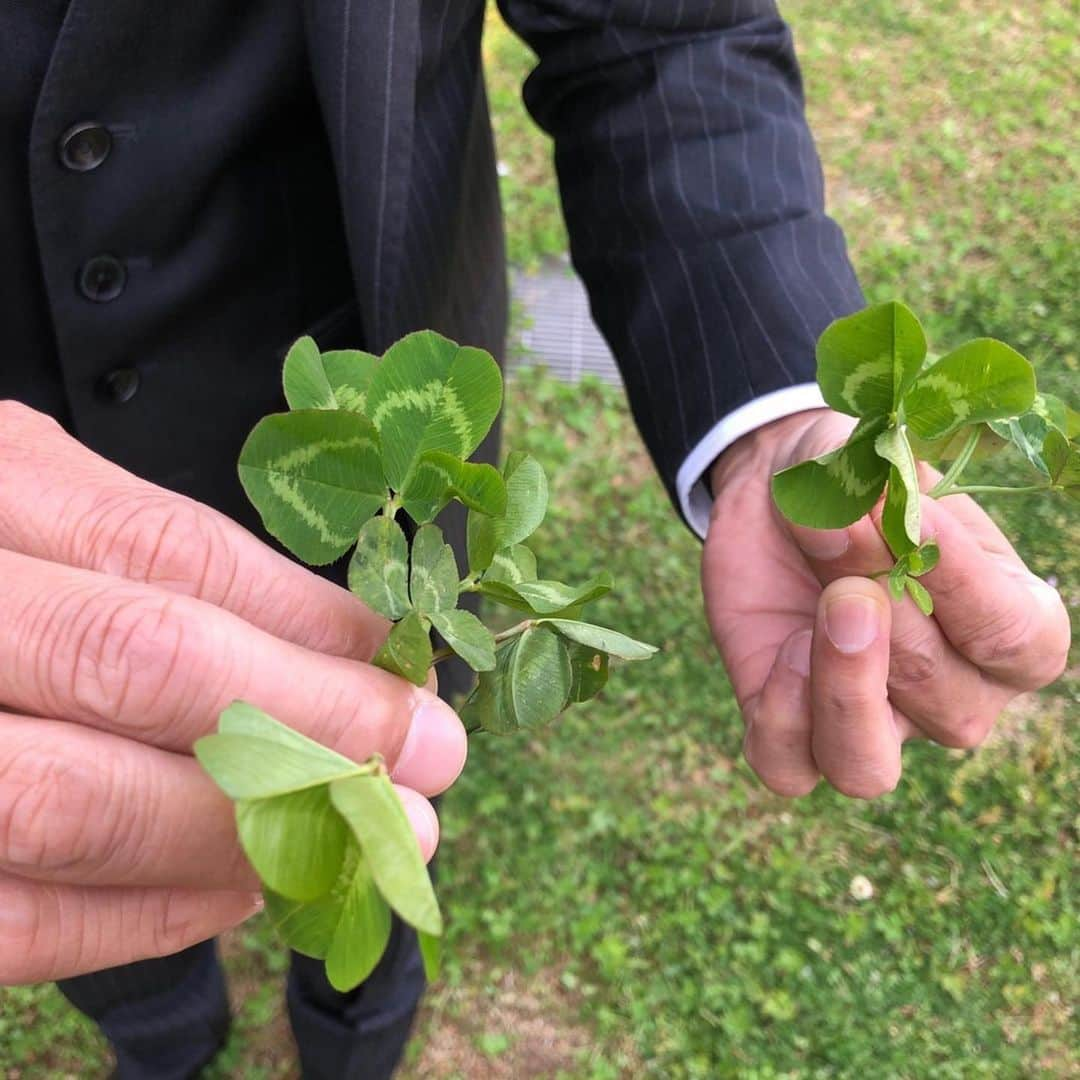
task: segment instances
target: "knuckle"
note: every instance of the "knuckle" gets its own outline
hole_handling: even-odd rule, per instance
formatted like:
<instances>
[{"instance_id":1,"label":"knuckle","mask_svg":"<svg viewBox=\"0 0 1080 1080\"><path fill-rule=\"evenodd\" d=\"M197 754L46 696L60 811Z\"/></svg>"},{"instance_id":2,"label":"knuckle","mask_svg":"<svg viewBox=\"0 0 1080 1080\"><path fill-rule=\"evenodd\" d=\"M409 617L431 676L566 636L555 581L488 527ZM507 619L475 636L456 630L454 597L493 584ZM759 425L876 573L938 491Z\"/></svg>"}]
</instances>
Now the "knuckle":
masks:
<instances>
[{"instance_id":1,"label":"knuckle","mask_svg":"<svg viewBox=\"0 0 1080 1080\"><path fill-rule=\"evenodd\" d=\"M895 790L901 777L899 768L876 765L853 770L849 773L830 778L830 782L835 789L847 797L862 800L870 800L884 796Z\"/></svg>"},{"instance_id":2,"label":"knuckle","mask_svg":"<svg viewBox=\"0 0 1080 1080\"><path fill-rule=\"evenodd\" d=\"M953 749L974 749L984 742L993 725L993 719L984 717L974 713L963 713L956 717L948 719L943 725L937 740L940 744Z\"/></svg>"},{"instance_id":3,"label":"knuckle","mask_svg":"<svg viewBox=\"0 0 1080 1080\"><path fill-rule=\"evenodd\" d=\"M1048 671L1047 655L1036 648L1039 636L1039 629L1034 611L1001 610L980 621L959 643L961 650L974 658L980 665L993 669L1007 669L1034 678Z\"/></svg>"},{"instance_id":4,"label":"knuckle","mask_svg":"<svg viewBox=\"0 0 1080 1080\"><path fill-rule=\"evenodd\" d=\"M123 727L130 720L138 725L139 733L153 733L155 706L171 687L182 693L187 680L197 674L196 645L192 636L193 627L175 612L175 602L167 596L132 595L93 598L84 603L69 629L70 654L66 659L71 671L71 696L74 703L93 717Z\"/></svg>"},{"instance_id":5,"label":"knuckle","mask_svg":"<svg viewBox=\"0 0 1080 1080\"><path fill-rule=\"evenodd\" d=\"M91 762L60 759L44 748L22 747L0 763L0 861L17 873L59 873L84 859L93 843L94 832L101 819L100 789Z\"/></svg>"},{"instance_id":6,"label":"knuckle","mask_svg":"<svg viewBox=\"0 0 1080 1080\"><path fill-rule=\"evenodd\" d=\"M62 431L60 425L51 417L13 399L0 399L0 433L17 443L21 441L22 432L33 429Z\"/></svg>"},{"instance_id":7,"label":"knuckle","mask_svg":"<svg viewBox=\"0 0 1080 1080\"><path fill-rule=\"evenodd\" d=\"M858 728L864 725L868 716L878 713L881 706L880 694L875 693L871 688L835 680L821 688L818 706L814 710L816 715L822 715L828 717L829 722L842 729Z\"/></svg>"},{"instance_id":8,"label":"knuckle","mask_svg":"<svg viewBox=\"0 0 1080 1080\"><path fill-rule=\"evenodd\" d=\"M223 524L214 513L183 497L151 489L147 494L132 495L130 491L104 493L90 511L94 526L78 530L88 538L87 563L115 576L167 587L170 591L199 596L213 603L221 603L233 587L237 574L237 558Z\"/></svg>"},{"instance_id":9,"label":"knuckle","mask_svg":"<svg viewBox=\"0 0 1080 1080\"><path fill-rule=\"evenodd\" d=\"M894 640L890 655L889 675L888 681L891 688L920 688L933 680L940 674L944 655L944 648L942 642L921 635L906 639Z\"/></svg>"}]
</instances>

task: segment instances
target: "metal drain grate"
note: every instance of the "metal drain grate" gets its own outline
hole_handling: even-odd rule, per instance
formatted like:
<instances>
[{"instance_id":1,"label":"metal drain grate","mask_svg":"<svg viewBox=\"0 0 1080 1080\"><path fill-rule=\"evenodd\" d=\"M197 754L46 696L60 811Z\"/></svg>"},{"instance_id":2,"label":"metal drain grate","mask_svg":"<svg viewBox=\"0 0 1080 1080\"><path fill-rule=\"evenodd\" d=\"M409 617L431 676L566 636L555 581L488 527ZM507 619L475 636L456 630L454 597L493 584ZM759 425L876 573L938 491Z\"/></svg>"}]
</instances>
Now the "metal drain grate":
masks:
<instances>
[{"instance_id":1,"label":"metal drain grate","mask_svg":"<svg viewBox=\"0 0 1080 1080\"><path fill-rule=\"evenodd\" d=\"M532 274L515 271L512 284L514 299L522 308L524 327L518 336L523 348L514 352L509 361L510 368L545 365L559 380L576 384L584 374L591 374L609 383L621 385L621 377L611 353L591 318L587 295L581 282L571 269L568 260L564 258L547 262L539 272Z\"/></svg>"}]
</instances>

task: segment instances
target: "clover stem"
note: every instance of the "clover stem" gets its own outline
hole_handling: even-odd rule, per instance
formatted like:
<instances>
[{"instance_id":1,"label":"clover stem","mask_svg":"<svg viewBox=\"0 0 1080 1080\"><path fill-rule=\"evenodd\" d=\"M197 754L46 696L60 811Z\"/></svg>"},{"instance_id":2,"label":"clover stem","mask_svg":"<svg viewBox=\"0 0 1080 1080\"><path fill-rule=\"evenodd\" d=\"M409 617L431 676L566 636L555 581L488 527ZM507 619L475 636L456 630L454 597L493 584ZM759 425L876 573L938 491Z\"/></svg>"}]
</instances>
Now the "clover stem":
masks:
<instances>
[{"instance_id":1,"label":"clover stem","mask_svg":"<svg viewBox=\"0 0 1080 1080\"><path fill-rule=\"evenodd\" d=\"M968 439L955 460L940 480L928 494L933 498L939 498L946 494L952 493L950 489L971 458L981 437L981 430L977 425L969 435Z\"/></svg>"},{"instance_id":2,"label":"clover stem","mask_svg":"<svg viewBox=\"0 0 1080 1080\"><path fill-rule=\"evenodd\" d=\"M1016 487L991 485L966 485L954 486L937 497L942 497L957 494L979 494L983 493L1002 494L1015 494L1051 490L1048 485L1040 484L1036 484Z\"/></svg>"}]
</instances>

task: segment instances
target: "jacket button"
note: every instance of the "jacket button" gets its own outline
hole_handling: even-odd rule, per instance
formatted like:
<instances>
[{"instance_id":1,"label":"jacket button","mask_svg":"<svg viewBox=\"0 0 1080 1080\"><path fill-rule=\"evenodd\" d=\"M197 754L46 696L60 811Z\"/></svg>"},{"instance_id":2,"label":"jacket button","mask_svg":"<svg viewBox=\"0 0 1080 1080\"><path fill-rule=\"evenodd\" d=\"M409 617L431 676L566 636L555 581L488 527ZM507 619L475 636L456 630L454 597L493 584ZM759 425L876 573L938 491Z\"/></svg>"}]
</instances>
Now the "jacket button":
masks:
<instances>
[{"instance_id":1,"label":"jacket button","mask_svg":"<svg viewBox=\"0 0 1080 1080\"><path fill-rule=\"evenodd\" d=\"M138 391L141 380L139 371L135 368L117 368L102 376L98 385L98 389L101 396L110 401L120 404L130 401Z\"/></svg>"},{"instance_id":2,"label":"jacket button","mask_svg":"<svg viewBox=\"0 0 1080 1080\"><path fill-rule=\"evenodd\" d=\"M94 123L79 123L68 129L61 137L59 143L59 157L63 166L70 170L78 172L88 172L100 166L109 155L112 145L111 135L105 127Z\"/></svg>"},{"instance_id":3,"label":"jacket button","mask_svg":"<svg viewBox=\"0 0 1080 1080\"><path fill-rule=\"evenodd\" d=\"M103 254L92 257L80 269L78 277L78 287L83 296L90 300L103 303L111 301L119 297L124 290L126 282L126 270L123 263L112 255Z\"/></svg>"}]
</instances>

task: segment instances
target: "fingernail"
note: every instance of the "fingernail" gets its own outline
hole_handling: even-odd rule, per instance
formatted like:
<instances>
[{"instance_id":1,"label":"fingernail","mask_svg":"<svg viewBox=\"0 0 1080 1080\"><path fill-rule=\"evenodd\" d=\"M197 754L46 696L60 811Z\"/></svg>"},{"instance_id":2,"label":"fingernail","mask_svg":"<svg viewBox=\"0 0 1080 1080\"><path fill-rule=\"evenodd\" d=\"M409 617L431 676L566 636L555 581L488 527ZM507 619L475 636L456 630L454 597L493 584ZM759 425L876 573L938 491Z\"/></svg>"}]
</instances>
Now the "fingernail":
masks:
<instances>
[{"instance_id":1,"label":"fingernail","mask_svg":"<svg viewBox=\"0 0 1080 1080\"><path fill-rule=\"evenodd\" d=\"M1057 611L1062 603L1060 595L1055 587L1045 580L1032 573L1029 585L1030 591L1038 604L1049 614Z\"/></svg>"},{"instance_id":2,"label":"fingernail","mask_svg":"<svg viewBox=\"0 0 1080 1080\"><path fill-rule=\"evenodd\" d=\"M801 527L795 527L793 531L797 542L802 551L811 558L821 561L828 561L836 559L843 555L850 546L850 537L847 529L837 529L823 530Z\"/></svg>"},{"instance_id":3,"label":"fingernail","mask_svg":"<svg viewBox=\"0 0 1080 1080\"><path fill-rule=\"evenodd\" d=\"M418 786L417 776L437 776L447 787L457 777L464 765L467 743L460 720L453 710L434 695L417 693L415 700L420 703L414 714L402 748L392 772L393 777L406 776L410 777L410 786Z\"/></svg>"},{"instance_id":4,"label":"fingernail","mask_svg":"<svg viewBox=\"0 0 1080 1080\"><path fill-rule=\"evenodd\" d=\"M846 654L854 654L867 648L874 640L877 635L880 619L880 608L871 598L856 594L837 597L828 604L825 614L825 626L828 637L839 651Z\"/></svg>"},{"instance_id":5,"label":"fingernail","mask_svg":"<svg viewBox=\"0 0 1080 1080\"><path fill-rule=\"evenodd\" d=\"M812 631L806 630L790 637L783 648L783 659L787 666L800 676L805 678L809 675L812 638Z\"/></svg>"}]
</instances>

